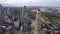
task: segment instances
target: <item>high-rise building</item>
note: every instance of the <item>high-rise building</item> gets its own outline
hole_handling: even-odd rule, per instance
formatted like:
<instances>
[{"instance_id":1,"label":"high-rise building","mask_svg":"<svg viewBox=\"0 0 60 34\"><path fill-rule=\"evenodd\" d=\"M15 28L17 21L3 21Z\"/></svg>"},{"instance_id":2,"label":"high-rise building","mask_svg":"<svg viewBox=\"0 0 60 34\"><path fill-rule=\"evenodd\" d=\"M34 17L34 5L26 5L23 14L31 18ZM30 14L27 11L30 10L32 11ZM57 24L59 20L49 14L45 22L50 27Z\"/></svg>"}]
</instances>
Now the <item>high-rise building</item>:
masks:
<instances>
[{"instance_id":1,"label":"high-rise building","mask_svg":"<svg viewBox=\"0 0 60 34\"><path fill-rule=\"evenodd\" d=\"M41 13L40 9L38 9L36 15L36 17L35 28L34 34L45 34L45 32L41 30Z\"/></svg>"}]
</instances>

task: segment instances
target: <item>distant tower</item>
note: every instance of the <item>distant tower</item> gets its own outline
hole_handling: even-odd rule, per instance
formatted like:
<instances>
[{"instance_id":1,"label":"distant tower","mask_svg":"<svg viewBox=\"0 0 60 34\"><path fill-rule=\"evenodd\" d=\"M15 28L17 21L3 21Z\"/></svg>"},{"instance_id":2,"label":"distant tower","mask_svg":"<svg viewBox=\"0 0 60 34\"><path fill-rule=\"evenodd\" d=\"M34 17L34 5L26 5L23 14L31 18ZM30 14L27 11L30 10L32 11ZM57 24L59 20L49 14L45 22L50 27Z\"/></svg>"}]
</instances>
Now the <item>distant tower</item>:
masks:
<instances>
[{"instance_id":1,"label":"distant tower","mask_svg":"<svg viewBox=\"0 0 60 34\"><path fill-rule=\"evenodd\" d=\"M25 13L25 6L22 6L22 10L21 15L22 13L21 17L22 15L21 19L22 23L24 23L24 19Z\"/></svg>"},{"instance_id":2,"label":"distant tower","mask_svg":"<svg viewBox=\"0 0 60 34\"><path fill-rule=\"evenodd\" d=\"M3 17L3 7L0 3L0 21Z\"/></svg>"},{"instance_id":3,"label":"distant tower","mask_svg":"<svg viewBox=\"0 0 60 34\"><path fill-rule=\"evenodd\" d=\"M0 5L0 17L1 15L2 9L2 5Z\"/></svg>"}]
</instances>

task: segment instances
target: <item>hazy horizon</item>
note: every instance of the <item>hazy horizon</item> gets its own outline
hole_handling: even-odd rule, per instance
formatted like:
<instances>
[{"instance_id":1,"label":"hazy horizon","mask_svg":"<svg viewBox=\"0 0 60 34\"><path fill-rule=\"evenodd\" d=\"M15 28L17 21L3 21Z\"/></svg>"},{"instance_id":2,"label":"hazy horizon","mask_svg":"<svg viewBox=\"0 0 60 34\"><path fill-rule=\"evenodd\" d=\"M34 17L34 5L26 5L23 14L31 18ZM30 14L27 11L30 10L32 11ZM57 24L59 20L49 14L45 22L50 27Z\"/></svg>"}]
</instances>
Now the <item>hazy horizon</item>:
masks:
<instances>
[{"instance_id":1,"label":"hazy horizon","mask_svg":"<svg viewBox=\"0 0 60 34\"><path fill-rule=\"evenodd\" d=\"M60 0L0 0L0 4L7 6L20 6L24 5L29 6L38 6L51 7L60 7Z\"/></svg>"}]
</instances>

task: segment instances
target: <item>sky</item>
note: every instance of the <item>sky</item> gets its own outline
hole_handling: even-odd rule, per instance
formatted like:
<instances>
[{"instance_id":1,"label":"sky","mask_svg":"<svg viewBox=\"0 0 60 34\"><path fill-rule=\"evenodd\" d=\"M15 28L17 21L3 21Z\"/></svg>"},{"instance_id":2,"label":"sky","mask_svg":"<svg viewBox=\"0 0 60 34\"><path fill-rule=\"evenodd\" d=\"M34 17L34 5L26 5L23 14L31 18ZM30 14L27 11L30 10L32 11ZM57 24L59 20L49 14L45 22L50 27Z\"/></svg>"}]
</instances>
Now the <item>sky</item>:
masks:
<instances>
[{"instance_id":1,"label":"sky","mask_svg":"<svg viewBox=\"0 0 60 34\"><path fill-rule=\"evenodd\" d=\"M30 6L49 6L56 7L60 7L60 0L0 0L0 4L7 5L11 5L9 6L13 5L12 6L14 5L17 6L25 5Z\"/></svg>"}]
</instances>

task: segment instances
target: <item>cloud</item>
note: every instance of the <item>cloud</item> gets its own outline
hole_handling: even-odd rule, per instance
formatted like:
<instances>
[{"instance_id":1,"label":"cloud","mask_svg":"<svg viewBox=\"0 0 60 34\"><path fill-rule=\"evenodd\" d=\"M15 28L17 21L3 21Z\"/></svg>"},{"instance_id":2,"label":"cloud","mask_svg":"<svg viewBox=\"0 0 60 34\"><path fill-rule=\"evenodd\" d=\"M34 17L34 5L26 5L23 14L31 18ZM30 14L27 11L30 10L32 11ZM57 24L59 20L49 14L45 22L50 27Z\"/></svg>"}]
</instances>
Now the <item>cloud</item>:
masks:
<instances>
[{"instance_id":1,"label":"cloud","mask_svg":"<svg viewBox=\"0 0 60 34\"><path fill-rule=\"evenodd\" d=\"M3 4L5 1L6 0L0 0L0 4Z\"/></svg>"},{"instance_id":2,"label":"cloud","mask_svg":"<svg viewBox=\"0 0 60 34\"><path fill-rule=\"evenodd\" d=\"M34 6L60 6L60 0L25 0L24 3L26 5L31 6L29 5Z\"/></svg>"},{"instance_id":3,"label":"cloud","mask_svg":"<svg viewBox=\"0 0 60 34\"><path fill-rule=\"evenodd\" d=\"M18 5L22 5L33 6L60 6L60 0L0 0L0 4L6 4L15 5L13 4Z\"/></svg>"}]
</instances>

